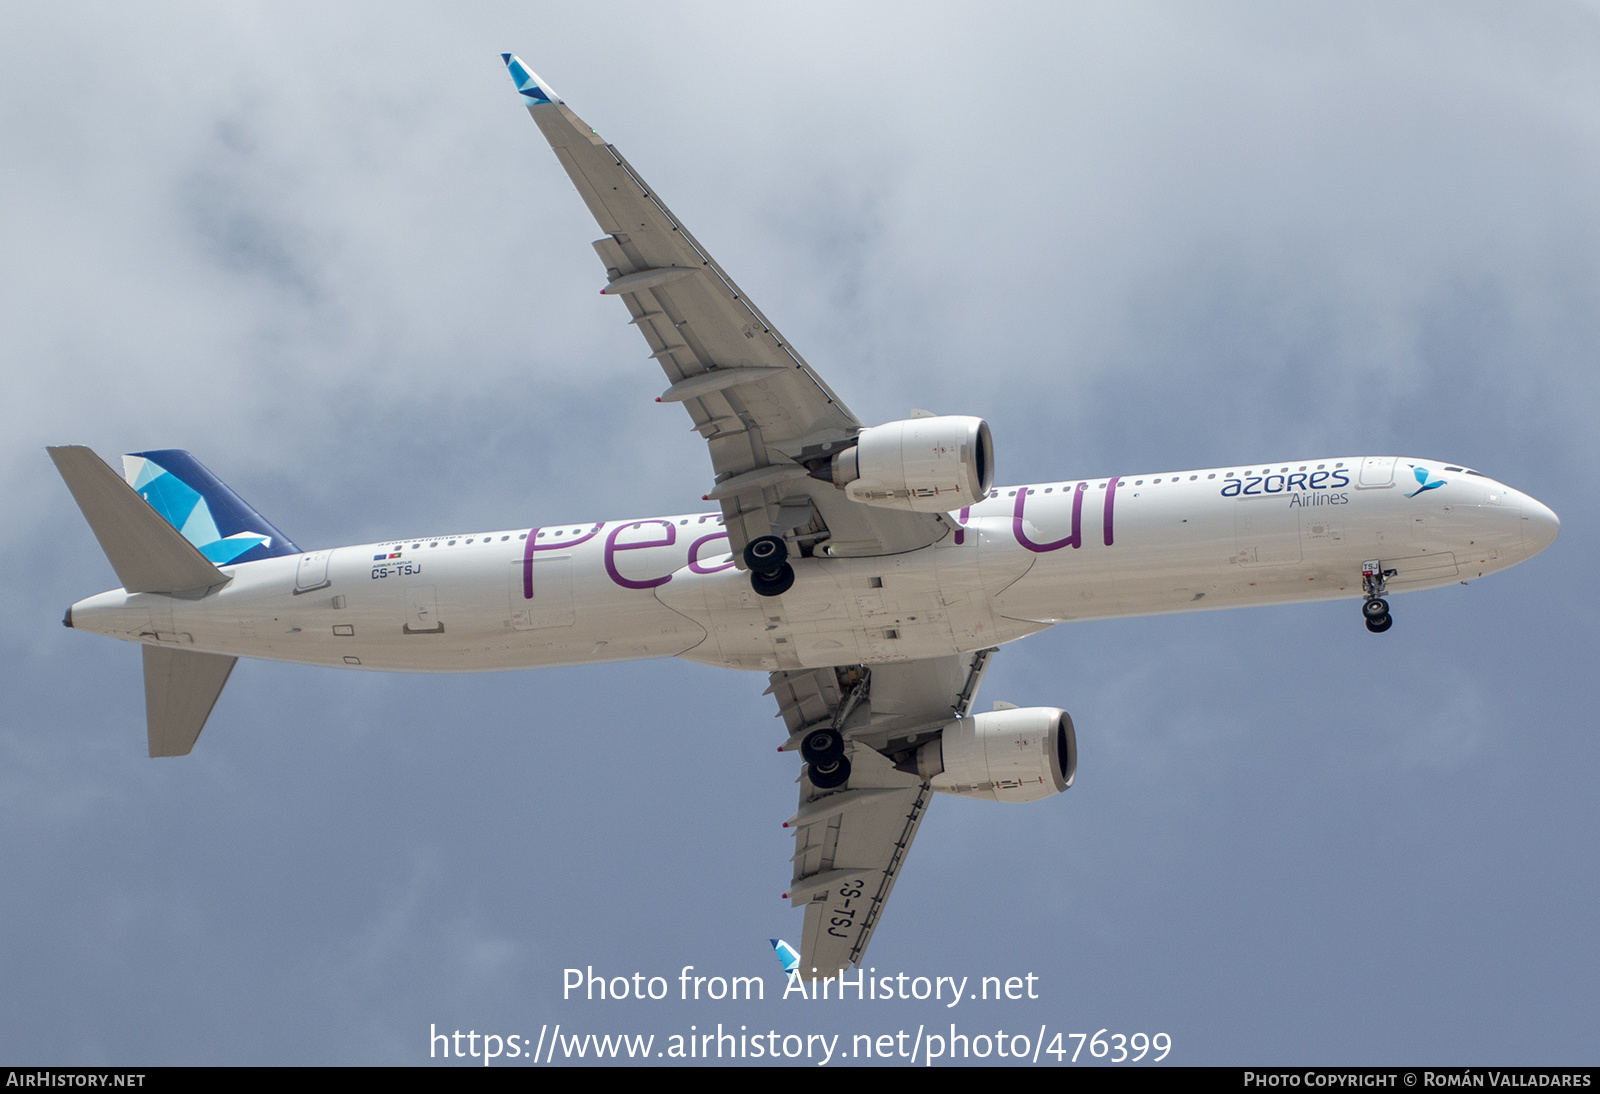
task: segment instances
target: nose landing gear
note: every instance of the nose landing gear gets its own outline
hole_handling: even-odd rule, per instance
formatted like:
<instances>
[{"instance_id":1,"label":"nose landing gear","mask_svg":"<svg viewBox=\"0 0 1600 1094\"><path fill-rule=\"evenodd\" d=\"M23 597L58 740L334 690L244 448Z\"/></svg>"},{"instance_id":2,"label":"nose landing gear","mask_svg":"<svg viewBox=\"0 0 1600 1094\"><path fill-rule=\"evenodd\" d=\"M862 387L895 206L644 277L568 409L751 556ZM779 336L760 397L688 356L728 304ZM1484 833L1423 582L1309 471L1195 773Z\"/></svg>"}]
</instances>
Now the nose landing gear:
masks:
<instances>
[{"instance_id":1,"label":"nose landing gear","mask_svg":"<svg viewBox=\"0 0 1600 1094\"><path fill-rule=\"evenodd\" d=\"M1369 560L1362 564L1362 582L1365 595L1362 611L1367 629L1373 633L1383 633L1392 627L1392 619L1387 601L1383 598L1386 591L1386 578L1397 573L1396 569L1385 569L1380 560Z\"/></svg>"}]
</instances>

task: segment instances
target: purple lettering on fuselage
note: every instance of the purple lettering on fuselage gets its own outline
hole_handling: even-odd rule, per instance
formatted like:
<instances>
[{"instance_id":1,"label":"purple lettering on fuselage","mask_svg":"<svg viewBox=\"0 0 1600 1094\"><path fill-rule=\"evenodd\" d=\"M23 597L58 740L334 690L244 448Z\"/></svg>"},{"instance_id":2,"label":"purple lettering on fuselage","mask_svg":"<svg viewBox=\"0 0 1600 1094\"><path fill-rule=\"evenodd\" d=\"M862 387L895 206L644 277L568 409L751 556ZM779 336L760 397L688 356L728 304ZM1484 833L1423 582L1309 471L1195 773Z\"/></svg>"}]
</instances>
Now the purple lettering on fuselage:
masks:
<instances>
[{"instance_id":1,"label":"purple lettering on fuselage","mask_svg":"<svg viewBox=\"0 0 1600 1094\"><path fill-rule=\"evenodd\" d=\"M1069 546L1077 550L1081 545L1081 514L1083 494L1087 487L1087 483L1079 483L1073 493L1071 532L1068 537L1048 543L1036 543L1026 536L1024 514L1027 495L1032 492L1025 488L1018 489L1013 515L1013 533L1019 545L1034 553L1045 553Z\"/></svg>"},{"instance_id":2,"label":"purple lettering on fuselage","mask_svg":"<svg viewBox=\"0 0 1600 1094\"><path fill-rule=\"evenodd\" d=\"M674 545L676 541L676 527L671 520L655 519L619 525L609 534L605 542L604 563L607 574L616 584L625 588L640 590L659 586L671 581L671 573L654 579L635 580L624 577L615 566L615 556L618 552ZM665 538L629 543L617 544L617 539L624 531L647 524L665 527Z\"/></svg>"},{"instance_id":3,"label":"purple lettering on fuselage","mask_svg":"<svg viewBox=\"0 0 1600 1094\"><path fill-rule=\"evenodd\" d=\"M523 564L523 593L525 599L533 599L533 556L535 552L568 548L588 541L598 534L606 522L602 521L595 524L592 530L585 535L569 540L544 544L537 544L537 540L542 531L538 528L530 528L525 544Z\"/></svg>"},{"instance_id":4,"label":"purple lettering on fuselage","mask_svg":"<svg viewBox=\"0 0 1600 1094\"><path fill-rule=\"evenodd\" d=\"M691 572L704 575L720 572L734 567L735 563L731 559L727 562L719 565L709 566L703 566L698 559L701 547L717 539L728 540L728 533L724 530L719 530L694 541L689 548L687 565Z\"/></svg>"},{"instance_id":5,"label":"purple lettering on fuselage","mask_svg":"<svg viewBox=\"0 0 1600 1094\"><path fill-rule=\"evenodd\" d=\"M1106 546L1112 546L1114 541L1113 530L1113 516L1115 492L1121 478L1114 476L1108 481L1104 505L1103 526L1103 539Z\"/></svg>"}]
</instances>

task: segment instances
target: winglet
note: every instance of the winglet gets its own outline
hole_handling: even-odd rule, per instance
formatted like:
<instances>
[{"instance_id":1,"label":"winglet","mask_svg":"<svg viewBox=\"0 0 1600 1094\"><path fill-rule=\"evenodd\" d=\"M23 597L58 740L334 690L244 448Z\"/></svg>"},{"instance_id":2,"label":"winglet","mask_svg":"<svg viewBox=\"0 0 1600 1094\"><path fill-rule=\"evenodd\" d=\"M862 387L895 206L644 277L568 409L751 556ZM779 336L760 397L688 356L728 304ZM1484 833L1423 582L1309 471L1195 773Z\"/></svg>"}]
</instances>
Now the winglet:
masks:
<instances>
[{"instance_id":1,"label":"winglet","mask_svg":"<svg viewBox=\"0 0 1600 1094\"><path fill-rule=\"evenodd\" d=\"M549 84L541 79L513 54L503 52L502 57L514 82L526 105L531 107L543 103L560 103L564 101Z\"/></svg>"},{"instance_id":2,"label":"winglet","mask_svg":"<svg viewBox=\"0 0 1600 1094\"><path fill-rule=\"evenodd\" d=\"M770 939L771 943L785 974L794 973L800 964L800 954L792 946L782 939Z\"/></svg>"}]
</instances>

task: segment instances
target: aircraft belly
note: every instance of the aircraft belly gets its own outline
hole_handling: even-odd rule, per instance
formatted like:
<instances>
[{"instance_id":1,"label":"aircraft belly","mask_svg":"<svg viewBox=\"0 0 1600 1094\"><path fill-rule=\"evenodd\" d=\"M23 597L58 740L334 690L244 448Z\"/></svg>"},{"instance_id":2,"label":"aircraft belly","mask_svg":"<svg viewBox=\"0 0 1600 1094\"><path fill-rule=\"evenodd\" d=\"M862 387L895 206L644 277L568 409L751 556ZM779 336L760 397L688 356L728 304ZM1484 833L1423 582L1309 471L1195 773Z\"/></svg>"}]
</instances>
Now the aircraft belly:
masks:
<instances>
[{"instance_id":1,"label":"aircraft belly","mask_svg":"<svg viewBox=\"0 0 1600 1094\"><path fill-rule=\"evenodd\" d=\"M747 572L731 569L704 575L681 569L655 593L663 603L700 623L711 637L707 643L682 655L692 660L738 668L767 671L862 663L891 663L959 653L931 547L902 555L864 558L792 559L796 582L781 597L761 597L752 590Z\"/></svg>"},{"instance_id":2,"label":"aircraft belly","mask_svg":"<svg viewBox=\"0 0 1600 1094\"><path fill-rule=\"evenodd\" d=\"M1042 628L1027 628L1024 619L1008 619L1001 607L1004 593L1017 584L1036 562L1033 556L1019 547L1003 518L969 518L959 537L952 535L934 546L940 605L948 615L953 640L960 651L979 649L1015 638Z\"/></svg>"}]
</instances>

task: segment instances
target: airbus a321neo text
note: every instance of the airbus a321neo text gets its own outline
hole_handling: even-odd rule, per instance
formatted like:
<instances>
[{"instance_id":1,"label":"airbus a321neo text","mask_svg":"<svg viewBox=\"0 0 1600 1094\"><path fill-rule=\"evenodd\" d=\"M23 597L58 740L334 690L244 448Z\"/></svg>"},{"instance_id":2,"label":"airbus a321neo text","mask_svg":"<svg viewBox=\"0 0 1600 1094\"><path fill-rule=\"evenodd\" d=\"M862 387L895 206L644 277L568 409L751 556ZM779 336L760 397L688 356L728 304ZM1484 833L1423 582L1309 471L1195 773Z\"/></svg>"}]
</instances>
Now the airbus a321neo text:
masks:
<instances>
[{"instance_id":1,"label":"airbus a321neo text","mask_svg":"<svg viewBox=\"0 0 1600 1094\"><path fill-rule=\"evenodd\" d=\"M802 754L789 899L804 908L802 966L830 972L860 961L933 794L1024 803L1066 791L1077 766L1073 720L1059 707L972 709L982 675L999 646L1066 621L1349 598L1372 633L1391 628L1390 594L1473 579L1527 560L1555 540L1560 522L1544 504L1465 466L1390 455L1338 455L996 487L991 429L975 416L924 414L868 427L852 413L617 152L514 56L504 58L522 100L604 234L593 245L616 296L667 379L658 401L681 405L708 447L712 473L698 491L709 511L395 539L305 552L183 450L126 454L120 476L86 447L49 449L124 587L72 604L66 625L143 644L149 754L189 753L239 656L384 671L473 672L668 657L766 673L788 735L781 748Z\"/></svg>"}]
</instances>

